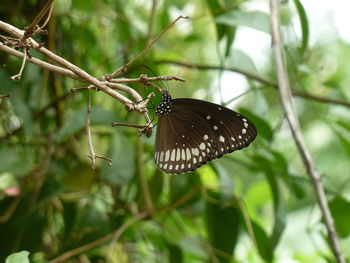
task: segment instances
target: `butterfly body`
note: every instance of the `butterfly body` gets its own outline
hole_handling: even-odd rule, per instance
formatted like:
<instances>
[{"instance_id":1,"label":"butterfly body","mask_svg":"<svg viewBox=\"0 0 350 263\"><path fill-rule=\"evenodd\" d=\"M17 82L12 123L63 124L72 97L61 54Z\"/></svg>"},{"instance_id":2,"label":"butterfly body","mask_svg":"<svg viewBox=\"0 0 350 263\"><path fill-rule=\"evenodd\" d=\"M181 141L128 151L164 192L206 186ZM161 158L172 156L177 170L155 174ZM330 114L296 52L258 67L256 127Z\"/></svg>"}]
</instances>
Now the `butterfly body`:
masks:
<instances>
[{"instance_id":1,"label":"butterfly body","mask_svg":"<svg viewBox=\"0 0 350 263\"><path fill-rule=\"evenodd\" d=\"M172 99L168 92L164 92L160 103L156 110L156 114L159 117L156 137L155 152L155 163L159 169L169 174L179 174L195 170L209 161L221 157L225 154L247 147L255 138L257 134L255 126L246 118L238 113L231 110L220 105L200 100L184 98L176 99Z\"/></svg>"}]
</instances>

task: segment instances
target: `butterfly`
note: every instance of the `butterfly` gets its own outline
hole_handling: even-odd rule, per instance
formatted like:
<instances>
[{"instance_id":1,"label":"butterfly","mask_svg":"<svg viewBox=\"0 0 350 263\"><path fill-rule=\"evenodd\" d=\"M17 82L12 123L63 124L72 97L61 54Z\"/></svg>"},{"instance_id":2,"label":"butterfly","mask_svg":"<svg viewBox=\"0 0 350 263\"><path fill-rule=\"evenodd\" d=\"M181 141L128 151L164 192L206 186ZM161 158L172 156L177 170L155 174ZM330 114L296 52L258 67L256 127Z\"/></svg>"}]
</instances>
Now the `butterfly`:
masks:
<instances>
[{"instance_id":1,"label":"butterfly","mask_svg":"<svg viewBox=\"0 0 350 263\"><path fill-rule=\"evenodd\" d=\"M225 154L247 147L257 136L257 130L253 123L243 116L238 113L220 105L200 100L185 98L172 99L168 92L163 92L161 100L156 109L156 114L158 118L155 146L155 162L158 168L168 174L179 174L189 172L195 170L210 161L221 157Z\"/></svg>"}]
</instances>

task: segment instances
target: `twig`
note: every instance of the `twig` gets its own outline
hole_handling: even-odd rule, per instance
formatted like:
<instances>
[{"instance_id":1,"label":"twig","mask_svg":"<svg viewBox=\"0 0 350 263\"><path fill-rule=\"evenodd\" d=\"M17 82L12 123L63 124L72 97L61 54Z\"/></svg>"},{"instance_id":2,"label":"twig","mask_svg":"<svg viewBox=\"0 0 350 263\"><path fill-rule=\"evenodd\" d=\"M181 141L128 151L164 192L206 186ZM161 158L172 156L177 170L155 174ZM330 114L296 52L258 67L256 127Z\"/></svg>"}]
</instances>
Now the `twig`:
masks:
<instances>
[{"instance_id":1,"label":"twig","mask_svg":"<svg viewBox=\"0 0 350 263\"><path fill-rule=\"evenodd\" d=\"M95 164L96 162L96 157L93 146L91 130L90 122L91 114L91 90L89 87L88 92L88 101L87 105L86 122L86 129L88 141L89 155L90 158L92 163L91 162L91 166L94 170L96 166Z\"/></svg>"},{"instance_id":2,"label":"twig","mask_svg":"<svg viewBox=\"0 0 350 263\"><path fill-rule=\"evenodd\" d=\"M200 70L223 70L230 71L242 74L248 78L255 80L265 85L271 86L277 88L278 88L277 83L272 80L263 77L234 67L225 67L209 65L201 64L195 64L178 61L168 60L159 60L154 62L157 63L171 64ZM313 100L324 103L328 103L342 105L350 108L350 103L346 101L324 97L318 95L310 94L306 92L292 90L292 95Z\"/></svg>"},{"instance_id":3,"label":"twig","mask_svg":"<svg viewBox=\"0 0 350 263\"><path fill-rule=\"evenodd\" d=\"M91 88L93 88L94 87L89 87L88 90L88 101L87 105L86 122L86 129L88 141L89 154L88 156L90 157L91 161L91 166L94 170L96 166L96 159L99 158L105 160L107 160L109 165L113 164L112 163L112 159L98 155L96 155L93 146L91 128Z\"/></svg>"},{"instance_id":4,"label":"twig","mask_svg":"<svg viewBox=\"0 0 350 263\"><path fill-rule=\"evenodd\" d=\"M148 26L147 42L149 43L151 40L151 36L152 38L154 24L157 4L158 2L158 0L152 0L152 5L150 15Z\"/></svg>"},{"instance_id":5,"label":"twig","mask_svg":"<svg viewBox=\"0 0 350 263\"><path fill-rule=\"evenodd\" d=\"M188 63L179 61L169 60L158 60L154 62L156 63L163 64L169 64L191 68L203 70L225 70L239 73L246 76L251 79L253 79L259 82L264 84L273 86L277 84L273 81L257 75L247 71L234 67L226 67L209 65L201 64Z\"/></svg>"},{"instance_id":6,"label":"twig","mask_svg":"<svg viewBox=\"0 0 350 263\"><path fill-rule=\"evenodd\" d=\"M10 94L6 94L2 95L0 93L0 99L5 98L11 97L10 96Z\"/></svg>"},{"instance_id":7,"label":"twig","mask_svg":"<svg viewBox=\"0 0 350 263\"><path fill-rule=\"evenodd\" d=\"M0 223L6 223L11 217L14 213L21 199L21 195L16 197L11 201L11 202L7 208L3 215L0 215Z\"/></svg>"},{"instance_id":8,"label":"twig","mask_svg":"<svg viewBox=\"0 0 350 263\"><path fill-rule=\"evenodd\" d=\"M114 78L122 73L133 63L145 54L152 46L155 43L161 38L163 34L169 30L178 20L183 19L187 19L190 17L186 16L180 16L177 18L159 33L159 35L152 40L152 41L148 43L145 49L134 58L131 60L126 64L111 74L106 76L107 79L111 79Z\"/></svg>"},{"instance_id":9,"label":"twig","mask_svg":"<svg viewBox=\"0 0 350 263\"><path fill-rule=\"evenodd\" d=\"M251 221L243 199L239 197L235 196L234 197L238 206L241 211L243 219L247 228L248 235L249 235L256 249L258 249L257 241L255 237L255 235Z\"/></svg>"},{"instance_id":10,"label":"twig","mask_svg":"<svg viewBox=\"0 0 350 263\"><path fill-rule=\"evenodd\" d=\"M27 60L29 62L43 68L69 77L75 79L83 81L82 80L78 75L67 69L60 67L32 57L28 57ZM0 50L5 52L11 55L19 58L23 58L25 54L7 46L0 42Z\"/></svg>"},{"instance_id":11,"label":"twig","mask_svg":"<svg viewBox=\"0 0 350 263\"><path fill-rule=\"evenodd\" d=\"M143 145L141 140L140 137L137 137L136 142L137 163L137 166L140 183L141 186L143 199L145 204L145 208L146 212L150 215L153 215L154 211L154 206L152 201L148 183L146 177L144 170L144 164L143 149Z\"/></svg>"},{"instance_id":12,"label":"twig","mask_svg":"<svg viewBox=\"0 0 350 263\"><path fill-rule=\"evenodd\" d=\"M19 81L20 80L26 63L28 55L28 51L27 48L24 47L23 50L23 54L24 54L21 66L19 73L11 77L11 79L15 81Z\"/></svg>"},{"instance_id":13,"label":"twig","mask_svg":"<svg viewBox=\"0 0 350 263\"><path fill-rule=\"evenodd\" d=\"M99 239L77 248L66 252L59 256L59 257L53 259L48 263L59 263L63 262L69 258L80 254L91 249L99 246L108 241L112 239L115 243L125 231L134 224L138 222L143 220L148 217L148 213L141 213L131 218L122 225L118 230L103 237Z\"/></svg>"},{"instance_id":14,"label":"twig","mask_svg":"<svg viewBox=\"0 0 350 263\"><path fill-rule=\"evenodd\" d=\"M186 80L182 78L174 76L163 76L149 77L145 74L141 74L139 78L125 78L111 79L110 81L114 83L144 83L158 81L167 81L174 80L184 82L186 82Z\"/></svg>"},{"instance_id":15,"label":"twig","mask_svg":"<svg viewBox=\"0 0 350 263\"><path fill-rule=\"evenodd\" d=\"M39 13L34 19L31 24L27 27L23 35L22 41L23 40L30 37L34 35L38 32L41 32L42 28L44 28L49 20L51 15L54 3L54 0L48 0L45 4L43 8L41 9ZM39 23L43 18L46 15L47 11L48 13L47 17L42 26L39 26Z\"/></svg>"},{"instance_id":16,"label":"twig","mask_svg":"<svg viewBox=\"0 0 350 263\"><path fill-rule=\"evenodd\" d=\"M299 122L296 114L294 105L292 100L292 96L285 62L283 54L283 45L280 32L279 11L279 5L278 0L270 0L272 44L275 60L280 94L282 105L294 139L297 146L303 162L308 174L314 188L318 203L322 212L324 222L326 226L331 247L335 257L339 263L345 263L345 260L340 249L339 239L335 228L334 221L330 212L325 192L321 182L319 174L317 172L309 151L305 144L303 137L300 131Z\"/></svg>"}]
</instances>

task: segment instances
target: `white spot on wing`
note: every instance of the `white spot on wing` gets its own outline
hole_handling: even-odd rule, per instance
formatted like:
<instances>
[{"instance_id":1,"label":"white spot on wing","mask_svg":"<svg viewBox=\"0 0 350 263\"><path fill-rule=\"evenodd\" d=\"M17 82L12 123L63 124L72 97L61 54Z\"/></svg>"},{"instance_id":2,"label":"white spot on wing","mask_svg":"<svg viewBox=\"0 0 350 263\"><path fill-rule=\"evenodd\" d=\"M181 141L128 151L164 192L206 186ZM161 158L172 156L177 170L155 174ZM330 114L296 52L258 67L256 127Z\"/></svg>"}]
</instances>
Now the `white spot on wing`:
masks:
<instances>
[{"instance_id":1,"label":"white spot on wing","mask_svg":"<svg viewBox=\"0 0 350 263\"><path fill-rule=\"evenodd\" d=\"M163 168L166 169L167 169L168 164L166 163L165 163Z\"/></svg>"},{"instance_id":2,"label":"white spot on wing","mask_svg":"<svg viewBox=\"0 0 350 263\"><path fill-rule=\"evenodd\" d=\"M164 151L161 151L160 154L160 161L163 162L164 160Z\"/></svg>"},{"instance_id":3,"label":"white spot on wing","mask_svg":"<svg viewBox=\"0 0 350 263\"><path fill-rule=\"evenodd\" d=\"M199 146L200 149L203 150L204 150L206 146L205 147L205 143L202 142Z\"/></svg>"},{"instance_id":4,"label":"white spot on wing","mask_svg":"<svg viewBox=\"0 0 350 263\"><path fill-rule=\"evenodd\" d=\"M220 135L219 140L221 142L225 142L225 138L224 137Z\"/></svg>"},{"instance_id":5,"label":"white spot on wing","mask_svg":"<svg viewBox=\"0 0 350 263\"><path fill-rule=\"evenodd\" d=\"M171 163L169 166L169 170L172 170L173 169L173 165Z\"/></svg>"},{"instance_id":6,"label":"white spot on wing","mask_svg":"<svg viewBox=\"0 0 350 263\"><path fill-rule=\"evenodd\" d=\"M211 118L210 114L209 116L208 114L206 117L207 120L210 120Z\"/></svg>"},{"instance_id":7,"label":"white spot on wing","mask_svg":"<svg viewBox=\"0 0 350 263\"><path fill-rule=\"evenodd\" d=\"M186 160L186 154L185 149L182 149L182 155L181 153L182 159L182 160Z\"/></svg>"},{"instance_id":8,"label":"white spot on wing","mask_svg":"<svg viewBox=\"0 0 350 263\"><path fill-rule=\"evenodd\" d=\"M191 153L189 148L187 148L186 151L186 161L190 160L191 156Z\"/></svg>"},{"instance_id":9,"label":"white spot on wing","mask_svg":"<svg viewBox=\"0 0 350 263\"><path fill-rule=\"evenodd\" d=\"M197 163L197 159L195 158L193 158L193 163L196 164Z\"/></svg>"},{"instance_id":10,"label":"white spot on wing","mask_svg":"<svg viewBox=\"0 0 350 263\"><path fill-rule=\"evenodd\" d=\"M171 155L170 159L171 161L175 161L175 157L176 149L173 149ZM170 167L169 166L169 168L170 168Z\"/></svg>"},{"instance_id":11,"label":"white spot on wing","mask_svg":"<svg viewBox=\"0 0 350 263\"><path fill-rule=\"evenodd\" d=\"M244 122L244 127L247 128L249 127L247 126L249 126L247 122Z\"/></svg>"},{"instance_id":12,"label":"white spot on wing","mask_svg":"<svg viewBox=\"0 0 350 263\"><path fill-rule=\"evenodd\" d=\"M192 148L192 154L196 156L200 155L199 154L199 152L198 148Z\"/></svg>"},{"instance_id":13,"label":"white spot on wing","mask_svg":"<svg viewBox=\"0 0 350 263\"><path fill-rule=\"evenodd\" d=\"M181 169L184 169L185 165L183 162L181 165Z\"/></svg>"},{"instance_id":14,"label":"white spot on wing","mask_svg":"<svg viewBox=\"0 0 350 263\"><path fill-rule=\"evenodd\" d=\"M177 148L176 161L179 161L180 160L181 150L180 148Z\"/></svg>"},{"instance_id":15,"label":"white spot on wing","mask_svg":"<svg viewBox=\"0 0 350 263\"><path fill-rule=\"evenodd\" d=\"M246 129L244 127L242 130L242 134L245 134L246 133Z\"/></svg>"},{"instance_id":16,"label":"white spot on wing","mask_svg":"<svg viewBox=\"0 0 350 263\"><path fill-rule=\"evenodd\" d=\"M204 135L203 138L204 140L208 140L209 136L208 138L208 135Z\"/></svg>"},{"instance_id":17,"label":"white spot on wing","mask_svg":"<svg viewBox=\"0 0 350 263\"><path fill-rule=\"evenodd\" d=\"M218 130L218 128L215 124L213 127L213 130Z\"/></svg>"},{"instance_id":18,"label":"white spot on wing","mask_svg":"<svg viewBox=\"0 0 350 263\"><path fill-rule=\"evenodd\" d=\"M165 162L168 162L169 160L170 154L170 150L167 150L165 154Z\"/></svg>"},{"instance_id":19,"label":"white spot on wing","mask_svg":"<svg viewBox=\"0 0 350 263\"><path fill-rule=\"evenodd\" d=\"M179 164L176 164L175 169L176 170L178 170L179 166Z\"/></svg>"}]
</instances>

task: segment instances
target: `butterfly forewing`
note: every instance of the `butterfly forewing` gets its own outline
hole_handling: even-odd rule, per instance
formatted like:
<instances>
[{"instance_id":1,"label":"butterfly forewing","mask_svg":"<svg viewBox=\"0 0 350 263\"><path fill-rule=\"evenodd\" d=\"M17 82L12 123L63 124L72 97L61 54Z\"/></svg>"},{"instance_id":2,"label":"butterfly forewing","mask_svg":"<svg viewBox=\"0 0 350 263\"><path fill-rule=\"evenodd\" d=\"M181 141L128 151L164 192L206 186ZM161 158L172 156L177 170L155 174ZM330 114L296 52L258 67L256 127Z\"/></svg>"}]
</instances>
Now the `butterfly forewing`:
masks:
<instances>
[{"instance_id":1,"label":"butterfly forewing","mask_svg":"<svg viewBox=\"0 0 350 263\"><path fill-rule=\"evenodd\" d=\"M157 114L159 117L156 138L155 161L158 168L169 174L178 174L194 170L213 159L222 157L224 154L238 150L248 146L253 141L257 134L255 126L246 118L239 114L222 106L204 101L192 99L179 99L169 100L169 96L166 92L167 102L160 105L157 109Z\"/></svg>"}]
</instances>

